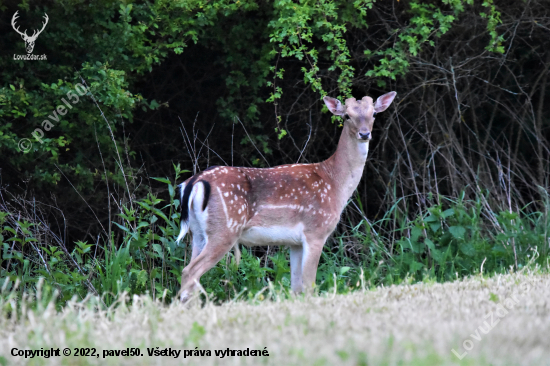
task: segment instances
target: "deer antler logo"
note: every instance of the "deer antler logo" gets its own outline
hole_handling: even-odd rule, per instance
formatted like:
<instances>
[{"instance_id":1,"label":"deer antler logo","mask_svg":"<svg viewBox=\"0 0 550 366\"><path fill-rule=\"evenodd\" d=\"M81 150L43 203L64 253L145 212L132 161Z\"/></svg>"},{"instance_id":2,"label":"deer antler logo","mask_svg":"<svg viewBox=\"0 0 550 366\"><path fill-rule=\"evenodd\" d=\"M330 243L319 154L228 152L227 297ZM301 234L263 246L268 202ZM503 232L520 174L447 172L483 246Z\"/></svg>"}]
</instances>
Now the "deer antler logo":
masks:
<instances>
[{"instance_id":1,"label":"deer antler logo","mask_svg":"<svg viewBox=\"0 0 550 366\"><path fill-rule=\"evenodd\" d=\"M44 16L45 20L45 21L41 30L40 31L34 30L33 34L31 36L27 36L26 29L24 33L19 31L19 27L18 25L16 29L16 20L18 17L18 11L16 11L16 12L12 18L12 19L11 23L14 30L21 35L25 43L26 50L29 54L33 52L34 45L37 38L47 25L49 19L46 13Z\"/></svg>"}]
</instances>

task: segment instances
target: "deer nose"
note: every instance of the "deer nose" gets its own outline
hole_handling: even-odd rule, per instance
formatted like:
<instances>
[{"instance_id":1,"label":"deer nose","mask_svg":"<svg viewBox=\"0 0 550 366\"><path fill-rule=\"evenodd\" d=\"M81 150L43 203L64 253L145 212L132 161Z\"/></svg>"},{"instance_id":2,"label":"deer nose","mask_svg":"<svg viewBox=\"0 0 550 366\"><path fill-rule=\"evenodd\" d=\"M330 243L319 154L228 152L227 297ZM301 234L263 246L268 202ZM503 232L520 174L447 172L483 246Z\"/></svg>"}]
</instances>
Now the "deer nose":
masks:
<instances>
[{"instance_id":1,"label":"deer nose","mask_svg":"<svg viewBox=\"0 0 550 366\"><path fill-rule=\"evenodd\" d=\"M359 133L359 137L363 140L370 140L371 138L371 133L369 132L364 133L360 132Z\"/></svg>"}]
</instances>

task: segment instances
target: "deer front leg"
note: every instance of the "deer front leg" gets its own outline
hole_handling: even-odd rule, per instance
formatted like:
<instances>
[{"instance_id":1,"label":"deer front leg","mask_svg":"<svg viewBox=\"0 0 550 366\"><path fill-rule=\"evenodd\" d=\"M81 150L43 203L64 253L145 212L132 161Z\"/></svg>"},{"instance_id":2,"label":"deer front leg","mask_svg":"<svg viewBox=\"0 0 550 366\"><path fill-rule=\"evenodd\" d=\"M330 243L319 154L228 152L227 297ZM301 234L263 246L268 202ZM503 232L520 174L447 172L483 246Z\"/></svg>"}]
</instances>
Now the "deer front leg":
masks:
<instances>
[{"instance_id":1,"label":"deer front leg","mask_svg":"<svg viewBox=\"0 0 550 366\"><path fill-rule=\"evenodd\" d=\"M300 293L303 291L302 276L302 266L303 246L291 245L290 248L290 256L291 278L291 288L294 293Z\"/></svg>"},{"instance_id":2,"label":"deer front leg","mask_svg":"<svg viewBox=\"0 0 550 366\"><path fill-rule=\"evenodd\" d=\"M315 285L316 275L317 270L319 261L322 251L323 246L326 238L321 239L313 238L308 238L307 242L303 244L302 273L302 283L303 287L306 292L312 293Z\"/></svg>"}]
</instances>

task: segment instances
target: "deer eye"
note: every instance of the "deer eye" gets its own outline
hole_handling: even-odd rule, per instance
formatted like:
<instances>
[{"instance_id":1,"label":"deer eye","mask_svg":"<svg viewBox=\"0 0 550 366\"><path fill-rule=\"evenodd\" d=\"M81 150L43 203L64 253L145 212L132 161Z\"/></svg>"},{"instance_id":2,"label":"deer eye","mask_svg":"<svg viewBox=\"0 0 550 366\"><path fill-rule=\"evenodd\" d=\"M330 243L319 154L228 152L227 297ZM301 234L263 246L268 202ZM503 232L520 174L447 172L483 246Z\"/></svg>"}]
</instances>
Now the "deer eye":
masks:
<instances>
[{"instance_id":1,"label":"deer eye","mask_svg":"<svg viewBox=\"0 0 550 366\"><path fill-rule=\"evenodd\" d=\"M347 113L344 115L344 119L346 120L349 120L350 118L348 114Z\"/></svg>"}]
</instances>

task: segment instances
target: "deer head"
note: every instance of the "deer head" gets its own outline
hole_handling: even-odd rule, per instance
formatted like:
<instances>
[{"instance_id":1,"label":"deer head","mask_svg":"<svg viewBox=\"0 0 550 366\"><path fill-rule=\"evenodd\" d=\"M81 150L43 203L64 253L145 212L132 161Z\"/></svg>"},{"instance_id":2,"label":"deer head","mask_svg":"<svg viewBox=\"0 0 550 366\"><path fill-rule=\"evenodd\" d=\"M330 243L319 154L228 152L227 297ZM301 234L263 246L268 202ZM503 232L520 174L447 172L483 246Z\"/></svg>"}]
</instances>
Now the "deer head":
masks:
<instances>
[{"instance_id":1,"label":"deer head","mask_svg":"<svg viewBox=\"0 0 550 366\"><path fill-rule=\"evenodd\" d=\"M390 92L380 96L373 104L373 99L367 95L358 101L354 98L347 98L344 105L337 99L326 96L323 99L328 108L333 114L344 118L344 123L349 125L349 130L351 134L361 142L367 142L371 140L372 136L372 128L376 114L382 112L387 109L392 102L396 95L396 92Z\"/></svg>"},{"instance_id":2,"label":"deer head","mask_svg":"<svg viewBox=\"0 0 550 366\"><path fill-rule=\"evenodd\" d=\"M45 21L41 30L40 31L34 30L32 35L30 36L27 35L26 30L23 32L19 31L19 26L16 27L16 20L18 17L18 12L17 10L12 19L11 23L13 28L16 32L20 34L24 41L27 53L32 53L33 51L35 42L39 34L43 31L47 24L49 19L46 13L44 16Z\"/></svg>"}]
</instances>

